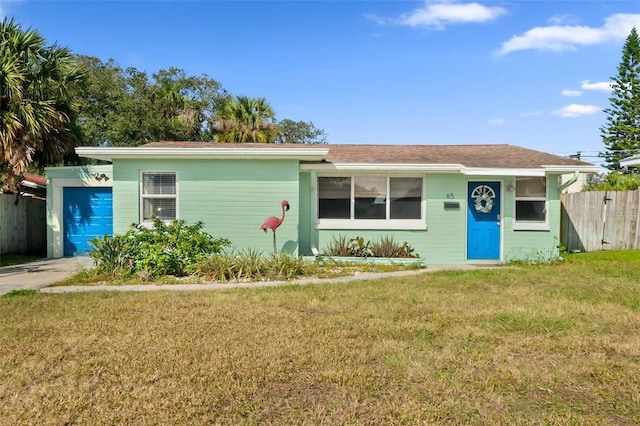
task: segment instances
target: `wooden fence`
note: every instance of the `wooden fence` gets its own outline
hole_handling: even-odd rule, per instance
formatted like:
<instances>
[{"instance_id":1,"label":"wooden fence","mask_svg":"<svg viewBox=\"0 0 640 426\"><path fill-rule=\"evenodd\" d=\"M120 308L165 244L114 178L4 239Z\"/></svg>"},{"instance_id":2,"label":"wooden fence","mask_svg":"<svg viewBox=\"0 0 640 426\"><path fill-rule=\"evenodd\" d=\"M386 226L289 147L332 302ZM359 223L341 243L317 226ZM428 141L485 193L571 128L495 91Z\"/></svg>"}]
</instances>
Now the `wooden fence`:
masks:
<instances>
[{"instance_id":1,"label":"wooden fence","mask_svg":"<svg viewBox=\"0 0 640 426\"><path fill-rule=\"evenodd\" d=\"M590 191L566 194L562 194L562 203L561 242L569 250L592 251L622 249L640 249L640 190L634 191Z\"/></svg>"},{"instance_id":2,"label":"wooden fence","mask_svg":"<svg viewBox=\"0 0 640 426\"><path fill-rule=\"evenodd\" d=\"M0 255L7 254L19 254L41 256L46 256L46 201L29 197L20 197L16 205L16 196L11 194L0 194Z\"/></svg>"}]
</instances>

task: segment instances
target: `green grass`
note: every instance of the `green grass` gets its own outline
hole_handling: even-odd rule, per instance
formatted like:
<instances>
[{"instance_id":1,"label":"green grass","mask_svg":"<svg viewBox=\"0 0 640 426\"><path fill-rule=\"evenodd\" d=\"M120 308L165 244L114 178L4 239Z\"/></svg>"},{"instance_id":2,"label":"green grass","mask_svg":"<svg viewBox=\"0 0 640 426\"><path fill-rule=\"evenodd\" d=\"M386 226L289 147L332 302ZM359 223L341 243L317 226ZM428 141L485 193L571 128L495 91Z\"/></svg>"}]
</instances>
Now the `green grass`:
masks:
<instances>
[{"instance_id":1,"label":"green grass","mask_svg":"<svg viewBox=\"0 0 640 426\"><path fill-rule=\"evenodd\" d=\"M447 271L385 280L255 289L191 292L27 294L0 300L0 424L462 424L479 425L492 424L631 425L640 423L640 252L573 254L562 264L467 271Z\"/></svg>"}]
</instances>

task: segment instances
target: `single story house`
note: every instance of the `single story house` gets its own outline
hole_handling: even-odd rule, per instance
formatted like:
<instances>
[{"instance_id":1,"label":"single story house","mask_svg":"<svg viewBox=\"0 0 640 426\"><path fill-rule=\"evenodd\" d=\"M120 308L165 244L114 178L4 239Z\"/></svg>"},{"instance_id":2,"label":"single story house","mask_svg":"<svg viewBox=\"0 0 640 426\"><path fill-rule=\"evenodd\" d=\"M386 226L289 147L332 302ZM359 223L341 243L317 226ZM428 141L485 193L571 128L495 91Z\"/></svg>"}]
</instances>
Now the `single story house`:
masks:
<instances>
[{"instance_id":1,"label":"single story house","mask_svg":"<svg viewBox=\"0 0 640 426\"><path fill-rule=\"evenodd\" d=\"M253 248L268 252L273 250L272 235L263 233L260 226L267 217L285 214L280 202L286 199L291 207L277 233L277 249L300 255L311 255L314 245L321 252L336 237L375 239L392 235L397 242L407 241L428 265L451 264L496 263L556 255L560 229L560 192L573 181L559 184L559 175L597 172L599 168L589 163L511 145L350 145L228 144L196 142L156 142L137 147L80 147L75 150L81 157L109 161L111 165L47 168L48 238L48 257L60 257L86 253L89 238L108 233L122 234L133 224L150 225L154 216L163 220L182 219L188 223L203 222L205 230L214 236L228 238L236 248Z\"/></svg>"},{"instance_id":2,"label":"single story house","mask_svg":"<svg viewBox=\"0 0 640 426\"><path fill-rule=\"evenodd\" d=\"M639 166L640 166L640 154L636 155L634 155L626 158L620 161L620 165L624 167Z\"/></svg>"}]
</instances>

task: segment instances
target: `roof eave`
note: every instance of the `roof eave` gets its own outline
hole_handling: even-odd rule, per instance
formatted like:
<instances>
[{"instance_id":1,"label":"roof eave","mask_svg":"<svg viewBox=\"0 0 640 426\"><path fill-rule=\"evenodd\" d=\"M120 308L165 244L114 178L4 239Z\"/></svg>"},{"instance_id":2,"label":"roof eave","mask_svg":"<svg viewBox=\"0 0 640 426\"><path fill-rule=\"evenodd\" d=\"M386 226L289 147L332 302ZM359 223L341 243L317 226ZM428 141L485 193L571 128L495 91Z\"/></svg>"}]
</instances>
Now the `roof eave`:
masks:
<instances>
[{"instance_id":1,"label":"roof eave","mask_svg":"<svg viewBox=\"0 0 640 426\"><path fill-rule=\"evenodd\" d=\"M36 182L25 180L21 181L21 183L22 186L27 187L33 189L45 190L46 189L46 185L43 185Z\"/></svg>"},{"instance_id":2,"label":"roof eave","mask_svg":"<svg viewBox=\"0 0 640 426\"><path fill-rule=\"evenodd\" d=\"M622 160L620 160L620 166L627 167L636 166L640 165L640 156L631 156L633 157L629 157Z\"/></svg>"},{"instance_id":3,"label":"roof eave","mask_svg":"<svg viewBox=\"0 0 640 426\"><path fill-rule=\"evenodd\" d=\"M208 148L175 148L153 147L77 147L76 152L78 156L106 161L112 161L116 159L146 159L151 158L174 159L178 158L193 159L227 159L231 158L242 159L295 159L305 161L320 161L326 158L329 150L325 148L288 149L284 148L228 148L224 147Z\"/></svg>"},{"instance_id":4,"label":"roof eave","mask_svg":"<svg viewBox=\"0 0 640 426\"><path fill-rule=\"evenodd\" d=\"M600 167L595 165L585 164L583 165L575 165L577 166L569 165L545 165L541 166L545 169L546 174L559 174L579 172L580 173L596 173L600 171Z\"/></svg>"},{"instance_id":5,"label":"roof eave","mask_svg":"<svg viewBox=\"0 0 640 426\"><path fill-rule=\"evenodd\" d=\"M459 164L415 164L393 163L312 163L314 164L307 163L299 165L301 170L316 171L382 171L389 172L393 171L402 172L420 171L439 172L459 172L461 167Z\"/></svg>"},{"instance_id":6,"label":"roof eave","mask_svg":"<svg viewBox=\"0 0 640 426\"><path fill-rule=\"evenodd\" d=\"M379 164L363 163L318 163L316 164L301 164L300 169L308 171L322 171L326 172L335 171L356 171L405 172L455 173L461 173L465 175L476 176L545 176L551 174L571 173L577 171L584 173L591 173L599 171L599 167L595 166L586 166L547 165L531 168L505 168L483 167L468 167L461 164L447 163L449 164L416 164L394 163Z\"/></svg>"}]
</instances>

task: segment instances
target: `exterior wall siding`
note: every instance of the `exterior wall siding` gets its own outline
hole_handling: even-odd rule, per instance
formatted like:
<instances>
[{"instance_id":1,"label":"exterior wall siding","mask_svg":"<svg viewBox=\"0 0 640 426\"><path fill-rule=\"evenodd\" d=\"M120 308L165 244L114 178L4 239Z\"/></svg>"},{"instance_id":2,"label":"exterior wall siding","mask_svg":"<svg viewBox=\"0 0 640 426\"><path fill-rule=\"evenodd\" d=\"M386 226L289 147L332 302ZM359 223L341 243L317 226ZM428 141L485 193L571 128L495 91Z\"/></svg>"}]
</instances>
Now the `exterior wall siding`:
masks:
<instances>
[{"instance_id":1,"label":"exterior wall siding","mask_svg":"<svg viewBox=\"0 0 640 426\"><path fill-rule=\"evenodd\" d=\"M561 207L560 192L558 189L558 176L547 176L549 231L525 231L513 229L514 207L515 209L514 193L510 192L509 204L507 205L508 209L505 213L505 250L504 261L507 262L515 260L532 261L542 261L554 258L559 255L561 212Z\"/></svg>"},{"instance_id":2,"label":"exterior wall siding","mask_svg":"<svg viewBox=\"0 0 640 426\"><path fill-rule=\"evenodd\" d=\"M305 224L305 218L301 216L300 254L311 255L310 246L315 245L321 253L331 242L334 237L343 236L350 238L360 236L368 240L375 240L385 236L393 236L397 243L407 241L428 265L463 264L478 263L478 260L467 260L466 245L467 219L467 181L500 181L502 186L501 224L502 228L501 261L506 262L516 260L544 260L559 254L557 249L560 221L560 203L556 176L550 176L547 180L549 199L549 230L539 231L513 230L513 224L515 209L515 192L506 190L507 184L515 182L515 178L506 176L472 176L453 174L426 174L426 230L371 230L353 229L347 230L315 229L317 196L315 190L315 178L312 173L301 173L301 185L300 196L301 202L310 213L304 213L310 222ZM459 202L459 209L444 209L445 202Z\"/></svg>"},{"instance_id":3,"label":"exterior wall siding","mask_svg":"<svg viewBox=\"0 0 640 426\"><path fill-rule=\"evenodd\" d=\"M259 228L267 216L281 216L280 202L284 199L289 201L291 208L277 234L277 249L309 256L313 245L322 252L335 236L360 237L370 240L392 235L398 243L407 241L428 265L478 263L466 259L467 205L467 182L487 180L502 182L502 228L501 261L524 260L542 260L558 255L561 207L557 176L547 177L549 230L514 230L515 192L506 190L507 184L515 182L515 177L469 176L458 174L427 174L425 182L426 230L416 230L316 229L317 202L316 173L307 171L300 173L298 160L214 160L196 159L174 160L116 160L113 166L100 166L53 168L47 170L47 256L61 257L62 188L66 186L113 186L114 212L113 230L117 235L126 232L132 224L139 224L140 208L140 171L176 171L178 186L178 217L191 224L202 220L205 230L214 236L228 238L236 249L252 248L267 252L273 251L273 238L270 231L266 236ZM445 209L444 202L459 202L459 209ZM105 173L109 180L96 181L94 173Z\"/></svg>"},{"instance_id":4,"label":"exterior wall siding","mask_svg":"<svg viewBox=\"0 0 640 426\"><path fill-rule=\"evenodd\" d=\"M125 233L132 223L139 223L139 181L141 171L175 171L177 175L178 197L177 216L190 224L200 221L204 223L204 230L216 237L228 238L236 249L252 248L267 252L273 251L273 238L270 230L266 236L259 228L268 216L281 216L281 201L285 199L289 201L291 208L286 215L286 219L277 232L277 249L296 254L298 246L299 190L299 169L297 160L189 160L118 160L114 162L115 177L114 190L114 233Z\"/></svg>"}]
</instances>

